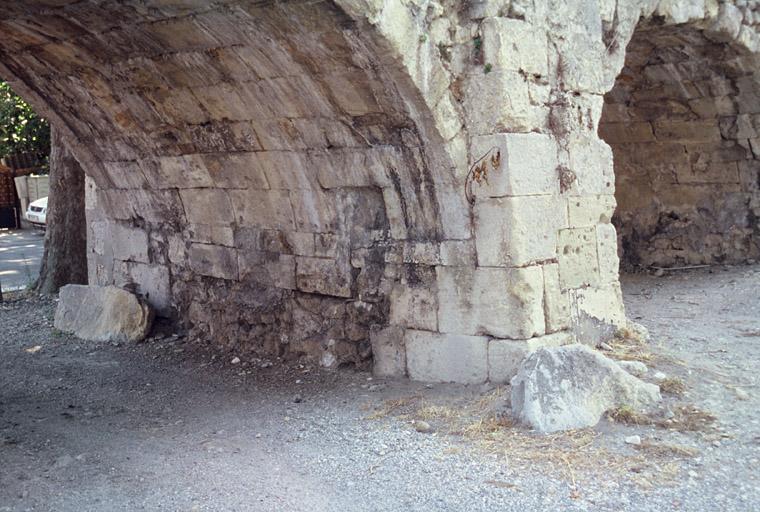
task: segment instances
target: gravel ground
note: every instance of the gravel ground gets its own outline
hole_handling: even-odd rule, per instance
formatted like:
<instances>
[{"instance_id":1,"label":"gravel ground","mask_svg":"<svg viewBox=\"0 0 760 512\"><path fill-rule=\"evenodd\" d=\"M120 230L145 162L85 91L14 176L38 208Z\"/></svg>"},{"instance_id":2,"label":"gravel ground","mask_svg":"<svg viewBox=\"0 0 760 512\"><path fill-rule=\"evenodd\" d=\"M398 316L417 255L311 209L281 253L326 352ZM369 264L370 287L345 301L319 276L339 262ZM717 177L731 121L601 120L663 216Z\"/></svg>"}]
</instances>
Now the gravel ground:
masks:
<instances>
[{"instance_id":1,"label":"gravel ground","mask_svg":"<svg viewBox=\"0 0 760 512\"><path fill-rule=\"evenodd\" d=\"M664 412L695 406L718 417L692 432L603 420L596 429L542 437L508 423L505 389L373 380L369 374L350 371L337 372L258 361L230 362L235 354L219 354L170 336L138 345L89 344L55 332L51 326L54 301L28 298L0 305L0 510L111 511L121 510L384 511L536 511L540 510L735 511L760 510L760 426L757 370L760 366L760 266L696 271L661 277L629 276L623 280L629 314L651 330L650 375L659 370L686 383L685 393L665 395ZM641 436L640 447L624 442L631 435Z\"/></svg>"}]
</instances>

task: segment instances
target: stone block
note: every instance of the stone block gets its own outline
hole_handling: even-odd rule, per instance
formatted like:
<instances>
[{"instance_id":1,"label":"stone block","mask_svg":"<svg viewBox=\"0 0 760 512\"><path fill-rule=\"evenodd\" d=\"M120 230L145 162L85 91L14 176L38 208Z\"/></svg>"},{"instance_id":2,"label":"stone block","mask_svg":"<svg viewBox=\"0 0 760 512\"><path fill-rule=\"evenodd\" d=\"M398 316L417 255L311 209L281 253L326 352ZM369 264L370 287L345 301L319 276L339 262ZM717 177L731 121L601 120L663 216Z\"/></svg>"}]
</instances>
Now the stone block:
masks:
<instances>
[{"instance_id":1,"label":"stone block","mask_svg":"<svg viewBox=\"0 0 760 512\"><path fill-rule=\"evenodd\" d=\"M213 187L214 183L203 161L201 155L185 155L174 157L160 157L157 167L143 165L144 171L151 169L156 172L156 175L149 174L146 178L150 181L153 188L194 188Z\"/></svg>"},{"instance_id":2,"label":"stone block","mask_svg":"<svg viewBox=\"0 0 760 512\"><path fill-rule=\"evenodd\" d=\"M297 256L296 261L296 286L298 290L309 293L316 293L339 297L351 297L351 289L352 281L350 264L342 258L332 259Z\"/></svg>"},{"instance_id":3,"label":"stone block","mask_svg":"<svg viewBox=\"0 0 760 512\"><path fill-rule=\"evenodd\" d=\"M702 142L721 141L721 131L719 127L717 118L709 120L689 120L685 121L675 120L662 120L654 122L654 131L658 140L665 141L679 141Z\"/></svg>"},{"instance_id":4,"label":"stone block","mask_svg":"<svg viewBox=\"0 0 760 512\"><path fill-rule=\"evenodd\" d=\"M107 342L132 342L141 341L149 332L152 325L153 311L148 305L142 302L133 294L114 286L102 286L70 285L61 287L54 322L55 327L61 331L72 333L83 340Z\"/></svg>"},{"instance_id":5,"label":"stone block","mask_svg":"<svg viewBox=\"0 0 760 512\"><path fill-rule=\"evenodd\" d=\"M559 265L555 263L543 265L544 293L544 311L546 326L546 333L552 333L561 331L569 327L571 323L571 313L569 292L562 289L560 284Z\"/></svg>"},{"instance_id":6,"label":"stone block","mask_svg":"<svg viewBox=\"0 0 760 512\"><path fill-rule=\"evenodd\" d=\"M337 150L321 153L311 153L310 158L310 163L312 167L316 168L320 185L325 188L356 187L387 187L393 185L387 175L386 168L399 168L401 156L396 148L384 147L358 150L354 149Z\"/></svg>"},{"instance_id":7,"label":"stone block","mask_svg":"<svg viewBox=\"0 0 760 512\"><path fill-rule=\"evenodd\" d=\"M315 234L311 233L306 233L294 231L292 232L285 232L285 238L293 254L301 256L316 256Z\"/></svg>"},{"instance_id":8,"label":"stone block","mask_svg":"<svg viewBox=\"0 0 760 512\"><path fill-rule=\"evenodd\" d=\"M350 116L359 116L375 112L382 112L382 108L378 104L367 78L363 71L351 71L327 75L323 77L324 80L331 93L332 98L338 107Z\"/></svg>"},{"instance_id":9,"label":"stone block","mask_svg":"<svg viewBox=\"0 0 760 512\"><path fill-rule=\"evenodd\" d=\"M571 195L612 195L615 191L615 178L613 164L613 153L609 145L602 140L588 135L578 135L571 138L567 145L569 157L570 170L576 174L576 180L570 187Z\"/></svg>"},{"instance_id":10,"label":"stone block","mask_svg":"<svg viewBox=\"0 0 760 512\"><path fill-rule=\"evenodd\" d=\"M241 281L250 281L273 287L292 290L296 289L296 270L295 257L291 255L256 251L240 250L238 254L239 277Z\"/></svg>"},{"instance_id":11,"label":"stone block","mask_svg":"<svg viewBox=\"0 0 760 512\"><path fill-rule=\"evenodd\" d=\"M477 335L489 335L501 338L525 339L545 334L545 323L543 305L543 274L540 267L512 268L513 269L489 268L445 267L441 266L436 268L438 288L438 322L440 332Z\"/></svg>"},{"instance_id":12,"label":"stone block","mask_svg":"<svg viewBox=\"0 0 760 512\"><path fill-rule=\"evenodd\" d=\"M596 230L593 226L588 228L578 228L562 230L559 234L558 251L560 282L562 290L579 288L587 286L598 286L600 282L599 267L597 252Z\"/></svg>"},{"instance_id":13,"label":"stone block","mask_svg":"<svg viewBox=\"0 0 760 512\"><path fill-rule=\"evenodd\" d=\"M639 410L650 407L661 399L658 386L643 382L624 371L613 361L600 353L580 344L558 347L541 348L532 353L522 364L518 374L511 382L511 394L513 414L520 420L540 432L547 433L563 430L594 427L605 412L617 407L626 406Z\"/></svg>"},{"instance_id":14,"label":"stone block","mask_svg":"<svg viewBox=\"0 0 760 512\"><path fill-rule=\"evenodd\" d=\"M596 346L599 342L606 341L612 338L617 330L627 325L621 290L619 282L607 284L603 287L589 287L570 291L572 326L578 342Z\"/></svg>"},{"instance_id":15,"label":"stone block","mask_svg":"<svg viewBox=\"0 0 760 512\"><path fill-rule=\"evenodd\" d=\"M544 120L540 118L538 108L530 104L528 83L517 71L494 71L486 74L477 73L468 77L465 84L464 99L465 110L467 117L467 125L472 135L489 134L507 129L528 132L542 126Z\"/></svg>"},{"instance_id":16,"label":"stone block","mask_svg":"<svg viewBox=\"0 0 760 512\"><path fill-rule=\"evenodd\" d=\"M382 188L386 211L386 215L388 219L392 238L396 240L403 240L407 238L407 227L404 212L400 195L392 188Z\"/></svg>"},{"instance_id":17,"label":"stone block","mask_svg":"<svg viewBox=\"0 0 760 512\"><path fill-rule=\"evenodd\" d=\"M488 377L488 338L483 336L469 336L453 334L442 334L424 331L407 330L405 335L406 358L408 375L413 380L433 382L454 382L466 384L477 384L485 382Z\"/></svg>"},{"instance_id":18,"label":"stone block","mask_svg":"<svg viewBox=\"0 0 760 512\"><path fill-rule=\"evenodd\" d=\"M196 224L215 225L227 226L231 224L235 221L231 202L226 191L222 189L210 188L205 189L180 189L179 191L186 217L188 222Z\"/></svg>"},{"instance_id":19,"label":"stone block","mask_svg":"<svg viewBox=\"0 0 760 512\"><path fill-rule=\"evenodd\" d=\"M599 136L609 144L623 144L641 142L655 142L654 132L651 124L647 122L624 122L622 123L601 123L599 127Z\"/></svg>"},{"instance_id":20,"label":"stone block","mask_svg":"<svg viewBox=\"0 0 760 512\"><path fill-rule=\"evenodd\" d=\"M529 354L542 347L555 347L573 343L575 338L568 332L559 332L543 336L522 340L491 339L488 344L488 350L489 382L497 384L508 383L517 374L522 362Z\"/></svg>"},{"instance_id":21,"label":"stone block","mask_svg":"<svg viewBox=\"0 0 760 512\"><path fill-rule=\"evenodd\" d=\"M499 134L473 137L471 145L471 152L473 160L481 158L487 154L494 155L497 150L500 155L500 165L494 170L490 163L490 157L485 160L489 170L487 183L473 183L472 188L474 197L494 197L551 194L559 194L557 142L548 135L537 133L501 133Z\"/></svg>"},{"instance_id":22,"label":"stone block","mask_svg":"<svg viewBox=\"0 0 760 512\"><path fill-rule=\"evenodd\" d=\"M610 223L617 204L614 195L594 195L590 196L575 196L568 199L568 215L569 227L573 228L594 226L598 224L606 224Z\"/></svg>"},{"instance_id":23,"label":"stone block","mask_svg":"<svg viewBox=\"0 0 760 512\"><path fill-rule=\"evenodd\" d=\"M414 287L407 282L402 282L395 285L391 291L390 298L390 323L414 329L434 331L438 330L438 298L434 283L424 283Z\"/></svg>"},{"instance_id":24,"label":"stone block","mask_svg":"<svg viewBox=\"0 0 760 512\"><path fill-rule=\"evenodd\" d=\"M518 197L492 198L478 201L474 207L475 221L475 237L477 250L478 264L482 266L498 267L503 266L520 266L557 257L557 232L568 226L566 199L555 196L524 196Z\"/></svg>"},{"instance_id":25,"label":"stone block","mask_svg":"<svg viewBox=\"0 0 760 512\"><path fill-rule=\"evenodd\" d=\"M447 266L474 266L476 262L475 245L474 240L445 240L440 243L440 264Z\"/></svg>"},{"instance_id":26,"label":"stone block","mask_svg":"<svg viewBox=\"0 0 760 512\"><path fill-rule=\"evenodd\" d=\"M392 325L384 328L373 328L370 333L370 341L372 349L373 361L373 375L380 377L402 377L406 375L406 352L404 340L405 336L405 328Z\"/></svg>"},{"instance_id":27,"label":"stone block","mask_svg":"<svg viewBox=\"0 0 760 512\"><path fill-rule=\"evenodd\" d=\"M237 221L241 225L268 229L295 230L294 217L289 195L287 191L273 190L228 190Z\"/></svg>"},{"instance_id":28,"label":"stone block","mask_svg":"<svg viewBox=\"0 0 760 512\"><path fill-rule=\"evenodd\" d=\"M619 275L619 263L617 240L617 233L615 227L611 224L601 224L596 226L597 240L597 251L599 262L599 271L601 283L608 283L617 282Z\"/></svg>"},{"instance_id":29,"label":"stone block","mask_svg":"<svg viewBox=\"0 0 760 512\"><path fill-rule=\"evenodd\" d=\"M710 184L739 183L740 179L739 174L738 162L712 162L702 165L696 165L685 167L680 167L676 169L676 175L678 183L691 184Z\"/></svg>"},{"instance_id":30,"label":"stone block","mask_svg":"<svg viewBox=\"0 0 760 512\"><path fill-rule=\"evenodd\" d=\"M323 192L318 188L314 190L294 190L290 192L290 196L296 229L297 231L308 232L333 232L338 230L338 217L335 198L331 193Z\"/></svg>"},{"instance_id":31,"label":"stone block","mask_svg":"<svg viewBox=\"0 0 760 512\"><path fill-rule=\"evenodd\" d=\"M242 152L238 153L215 153L203 155L203 161L212 179L217 187L224 188L266 189L270 188L265 174L263 159L255 152Z\"/></svg>"},{"instance_id":32,"label":"stone block","mask_svg":"<svg viewBox=\"0 0 760 512\"><path fill-rule=\"evenodd\" d=\"M238 272L237 251L232 248L208 244L192 243L189 252L189 263L193 271L201 275L206 276L229 280L238 280Z\"/></svg>"},{"instance_id":33,"label":"stone block","mask_svg":"<svg viewBox=\"0 0 760 512\"><path fill-rule=\"evenodd\" d=\"M415 242L409 241L404 244L403 249L403 262L407 263L434 266L440 263L440 251L439 244L435 242Z\"/></svg>"},{"instance_id":34,"label":"stone block","mask_svg":"<svg viewBox=\"0 0 760 512\"><path fill-rule=\"evenodd\" d=\"M548 75L548 60L547 35L545 31L525 21L503 17L486 18L481 25L483 50L485 63L493 65L493 69L502 69L523 72L529 74L544 76Z\"/></svg>"},{"instance_id":35,"label":"stone block","mask_svg":"<svg viewBox=\"0 0 760 512\"><path fill-rule=\"evenodd\" d=\"M171 291L169 270L166 266L129 262L121 262L119 269L114 272L114 281L117 286L124 287L128 284L136 285L134 292L142 297L155 311L158 316L168 316L171 312Z\"/></svg>"},{"instance_id":36,"label":"stone block","mask_svg":"<svg viewBox=\"0 0 760 512\"><path fill-rule=\"evenodd\" d=\"M149 263L148 242L148 233L142 229L124 225L119 223L109 223L110 228L111 244L114 258L121 260Z\"/></svg>"},{"instance_id":37,"label":"stone block","mask_svg":"<svg viewBox=\"0 0 760 512\"><path fill-rule=\"evenodd\" d=\"M314 191L320 189L316 171L314 167L314 163L305 156L297 152L289 151L268 151L255 154L264 172L269 187L273 189Z\"/></svg>"},{"instance_id":38,"label":"stone block","mask_svg":"<svg viewBox=\"0 0 760 512\"><path fill-rule=\"evenodd\" d=\"M232 247L235 247L234 234L233 229L228 226L224 226L204 224L188 224L186 228L186 236L190 241L195 242Z\"/></svg>"}]
</instances>

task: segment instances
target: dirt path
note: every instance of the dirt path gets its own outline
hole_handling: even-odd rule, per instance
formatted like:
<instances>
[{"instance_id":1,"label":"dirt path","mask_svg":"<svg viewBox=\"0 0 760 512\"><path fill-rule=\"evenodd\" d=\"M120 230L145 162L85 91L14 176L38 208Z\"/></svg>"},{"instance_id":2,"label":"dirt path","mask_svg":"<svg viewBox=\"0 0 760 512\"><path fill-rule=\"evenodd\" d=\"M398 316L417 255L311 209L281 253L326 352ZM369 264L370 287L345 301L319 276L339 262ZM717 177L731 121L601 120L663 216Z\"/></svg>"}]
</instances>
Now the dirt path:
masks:
<instances>
[{"instance_id":1,"label":"dirt path","mask_svg":"<svg viewBox=\"0 0 760 512\"><path fill-rule=\"evenodd\" d=\"M624 281L629 314L650 329L654 346L650 374L659 370L686 383L684 395L669 395L664 406L677 411L680 404L694 404L719 418L695 433L603 421L596 429L557 436L535 436L497 416L505 411L504 389L376 381L365 373L321 371L303 367L283 368L252 360L230 365L232 354L220 356L171 338L135 346L84 343L55 333L51 326L53 303L36 300L0 305L0 510L110 511L121 510L385 511L698 510L748 511L760 509L760 424L757 371L760 367L760 266L661 277L628 277ZM647 451L624 443L631 434L642 436ZM431 424L432 433L418 433L419 419Z\"/></svg>"}]
</instances>

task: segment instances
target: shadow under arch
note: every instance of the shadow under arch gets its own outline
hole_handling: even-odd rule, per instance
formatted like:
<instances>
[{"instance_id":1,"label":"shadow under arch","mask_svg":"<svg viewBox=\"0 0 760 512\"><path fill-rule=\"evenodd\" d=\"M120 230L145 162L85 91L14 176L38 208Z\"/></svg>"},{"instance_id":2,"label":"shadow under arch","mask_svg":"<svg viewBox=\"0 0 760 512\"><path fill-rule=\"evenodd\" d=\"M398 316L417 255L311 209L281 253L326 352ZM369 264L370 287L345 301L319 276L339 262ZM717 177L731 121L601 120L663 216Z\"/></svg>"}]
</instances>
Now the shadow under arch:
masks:
<instances>
[{"instance_id":1,"label":"shadow under arch","mask_svg":"<svg viewBox=\"0 0 760 512\"><path fill-rule=\"evenodd\" d=\"M653 19L640 20L626 51L625 65L612 90L607 93L598 134L613 148L618 208L612 220L618 231L624 266L670 266L743 262L760 257L760 159L760 67L760 57L695 23L664 25Z\"/></svg>"},{"instance_id":2,"label":"shadow under arch","mask_svg":"<svg viewBox=\"0 0 760 512\"><path fill-rule=\"evenodd\" d=\"M435 307L435 263L445 230L442 209L466 206L439 200L442 189L453 184L453 172L432 118L408 76L372 29L351 19L331 2L286 2L228 2L199 7L129 3L74 3L11 2L0 18L0 73L65 132L88 175L89 266L91 284L131 284L165 315L199 338L232 348L288 357L308 356L329 365L365 363L370 356L370 330L393 323L435 331L428 314L411 319L407 311Z\"/></svg>"}]
</instances>

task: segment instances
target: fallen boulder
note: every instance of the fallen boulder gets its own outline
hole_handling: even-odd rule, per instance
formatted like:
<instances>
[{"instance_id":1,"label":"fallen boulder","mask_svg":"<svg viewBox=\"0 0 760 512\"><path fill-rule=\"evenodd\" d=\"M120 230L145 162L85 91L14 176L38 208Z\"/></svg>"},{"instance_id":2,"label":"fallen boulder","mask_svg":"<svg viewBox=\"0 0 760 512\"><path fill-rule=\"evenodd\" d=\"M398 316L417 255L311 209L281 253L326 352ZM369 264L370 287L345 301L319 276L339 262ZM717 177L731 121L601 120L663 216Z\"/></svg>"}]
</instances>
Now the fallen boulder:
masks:
<instances>
[{"instance_id":1,"label":"fallen boulder","mask_svg":"<svg viewBox=\"0 0 760 512\"><path fill-rule=\"evenodd\" d=\"M153 310L135 295L115 286L66 285L59 291L59 300L55 315L54 326L61 331L71 333L82 339L90 341L107 341L130 342L140 341L145 338L151 328L153 317Z\"/></svg>"},{"instance_id":2,"label":"fallen boulder","mask_svg":"<svg viewBox=\"0 0 760 512\"><path fill-rule=\"evenodd\" d=\"M612 360L584 345L573 344L564 346L541 348L529 355L522 363L517 374L511 381L511 395L513 414L522 422L543 433L594 426L605 412L624 405L640 410L661 399L659 387L642 381L624 370Z\"/></svg>"}]
</instances>

